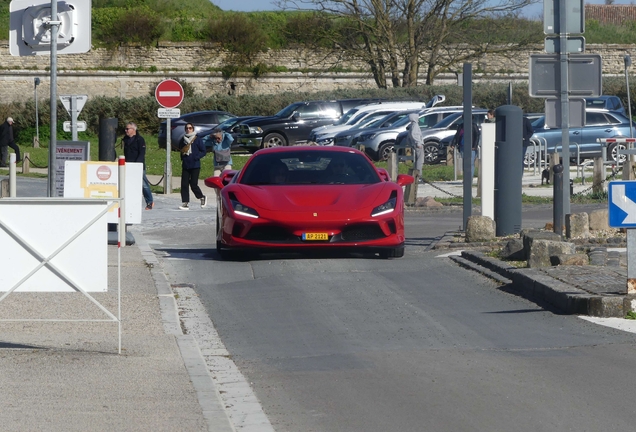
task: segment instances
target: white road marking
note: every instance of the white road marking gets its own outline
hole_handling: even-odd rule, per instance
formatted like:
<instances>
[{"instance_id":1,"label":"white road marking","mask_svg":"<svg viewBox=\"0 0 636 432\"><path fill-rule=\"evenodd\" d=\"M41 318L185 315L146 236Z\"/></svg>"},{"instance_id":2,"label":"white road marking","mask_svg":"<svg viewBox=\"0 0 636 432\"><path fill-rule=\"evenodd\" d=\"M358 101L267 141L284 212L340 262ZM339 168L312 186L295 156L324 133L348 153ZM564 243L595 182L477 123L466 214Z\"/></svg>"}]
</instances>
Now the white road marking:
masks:
<instances>
[{"instance_id":1,"label":"white road marking","mask_svg":"<svg viewBox=\"0 0 636 432\"><path fill-rule=\"evenodd\" d=\"M436 258L445 258L451 256L461 256L462 250L456 250L458 251L454 251L439 255L436 256Z\"/></svg>"},{"instance_id":2,"label":"white road marking","mask_svg":"<svg viewBox=\"0 0 636 432\"><path fill-rule=\"evenodd\" d=\"M603 318L587 316L580 316L578 317L585 320L596 324L605 326L632 333L636 333L636 320L633 320L621 318Z\"/></svg>"},{"instance_id":3,"label":"white road marking","mask_svg":"<svg viewBox=\"0 0 636 432\"><path fill-rule=\"evenodd\" d=\"M191 287L172 287L179 310L179 315L188 335L192 335L195 339L205 360L210 375L218 388L219 394L225 405L225 409L237 431L275 432L263 410L260 403L247 381L232 360L197 294Z\"/></svg>"}]
</instances>

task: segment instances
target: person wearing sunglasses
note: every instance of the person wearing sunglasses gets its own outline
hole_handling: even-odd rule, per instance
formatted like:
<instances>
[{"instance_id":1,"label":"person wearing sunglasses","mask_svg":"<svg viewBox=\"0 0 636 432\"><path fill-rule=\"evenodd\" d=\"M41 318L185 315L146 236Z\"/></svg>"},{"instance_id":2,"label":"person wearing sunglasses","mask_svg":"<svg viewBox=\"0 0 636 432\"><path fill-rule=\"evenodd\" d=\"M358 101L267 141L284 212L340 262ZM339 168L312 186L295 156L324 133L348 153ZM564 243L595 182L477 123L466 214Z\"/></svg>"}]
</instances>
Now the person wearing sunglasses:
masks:
<instances>
[{"instance_id":1,"label":"person wearing sunglasses","mask_svg":"<svg viewBox=\"0 0 636 432\"><path fill-rule=\"evenodd\" d=\"M201 203L201 207L206 207L207 203L207 198L202 192L198 184L198 179L201 168L201 160L206 154L206 150L203 141L196 134L192 123L185 124L185 134L179 143L178 148L181 153L182 168L181 183L181 192L182 204L178 209L185 210L189 210L190 188L195 196Z\"/></svg>"},{"instance_id":2,"label":"person wearing sunglasses","mask_svg":"<svg viewBox=\"0 0 636 432\"><path fill-rule=\"evenodd\" d=\"M152 193L149 182L146 175L145 159L146 145L144 138L137 132L137 125L132 122L128 122L125 128L125 135L123 139L123 146L125 161L128 162L143 163L142 193L146 204L145 210L152 210L154 206L154 202Z\"/></svg>"}]
</instances>

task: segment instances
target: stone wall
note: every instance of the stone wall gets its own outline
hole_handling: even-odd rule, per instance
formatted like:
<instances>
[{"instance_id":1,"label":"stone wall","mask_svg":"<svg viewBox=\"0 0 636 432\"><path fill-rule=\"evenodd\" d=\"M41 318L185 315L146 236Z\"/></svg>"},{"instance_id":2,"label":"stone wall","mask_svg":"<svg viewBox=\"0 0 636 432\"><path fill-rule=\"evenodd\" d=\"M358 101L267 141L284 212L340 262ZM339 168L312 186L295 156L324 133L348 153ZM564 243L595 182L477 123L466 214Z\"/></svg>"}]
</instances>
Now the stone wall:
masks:
<instances>
[{"instance_id":1,"label":"stone wall","mask_svg":"<svg viewBox=\"0 0 636 432\"><path fill-rule=\"evenodd\" d=\"M84 54L58 55L58 94L87 94L91 97L100 96L128 98L152 94L158 82L166 78L180 78L191 84L197 93L207 97L217 93L253 94L271 94L286 91L313 91L349 88L374 88L375 84L364 64L352 62L339 62L343 68L361 71L345 73L298 72L272 73L255 78L249 73L226 80L220 72L210 70L229 64L228 53L213 44L191 43L164 43L155 48L125 47L114 51L98 48ZM37 93L45 97L49 94L49 56L14 57L10 55L7 41L0 41L0 93L2 102L19 102L33 98L34 86L33 81L36 76L42 80ZM544 47L540 46L535 50L509 57L501 56L485 56L473 62L474 81L528 81L528 56L532 53L541 53ZM323 56L304 50L286 50L263 53L257 61L274 66L284 66L291 70L319 70L338 61L336 57ZM603 76L624 74L624 55L636 50L636 45L588 45L586 51L603 55ZM435 84L457 83L457 76L453 72L440 75L436 78Z\"/></svg>"}]
</instances>

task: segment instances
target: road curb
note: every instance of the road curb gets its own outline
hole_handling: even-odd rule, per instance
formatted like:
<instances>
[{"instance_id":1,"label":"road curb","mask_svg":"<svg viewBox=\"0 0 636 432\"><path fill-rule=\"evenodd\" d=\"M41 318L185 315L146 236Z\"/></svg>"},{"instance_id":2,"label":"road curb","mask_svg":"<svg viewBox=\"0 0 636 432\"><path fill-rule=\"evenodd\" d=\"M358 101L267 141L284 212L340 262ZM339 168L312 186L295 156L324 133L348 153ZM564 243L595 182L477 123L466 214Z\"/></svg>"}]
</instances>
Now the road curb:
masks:
<instances>
[{"instance_id":1,"label":"road curb","mask_svg":"<svg viewBox=\"0 0 636 432\"><path fill-rule=\"evenodd\" d=\"M461 257L449 257L454 261L463 266L469 268L495 280L505 286L504 291L520 296L544 306L550 306L565 314L587 315L597 317L623 317L636 306L636 298L628 295L618 295L604 296L591 294L570 284L565 283L550 276L537 269L519 269L494 258L489 257L478 251L462 251ZM467 266L465 261L472 262L475 266ZM506 285L503 280L510 280L510 284ZM501 278L493 277L493 273Z\"/></svg>"}]
</instances>

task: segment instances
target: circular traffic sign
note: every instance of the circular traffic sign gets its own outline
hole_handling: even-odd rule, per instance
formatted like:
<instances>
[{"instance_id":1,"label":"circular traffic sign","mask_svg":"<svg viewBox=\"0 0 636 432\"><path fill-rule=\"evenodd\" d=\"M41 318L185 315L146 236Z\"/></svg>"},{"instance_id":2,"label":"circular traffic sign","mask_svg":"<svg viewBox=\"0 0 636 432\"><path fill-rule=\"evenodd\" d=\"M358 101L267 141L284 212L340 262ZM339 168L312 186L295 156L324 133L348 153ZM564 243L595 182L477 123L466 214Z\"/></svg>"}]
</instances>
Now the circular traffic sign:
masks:
<instances>
[{"instance_id":1,"label":"circular traffic sign","mask_svg":"<svg viewBox=\"0 0 636 432\"><path fill-rule=\"evenodd\" d=\"M155 96L158 103L165 108L175 108L183 101L184 95L183 88L179 82L171 79L167 79L158 84L155 90Z\"/></svg>"}]
</instances>

